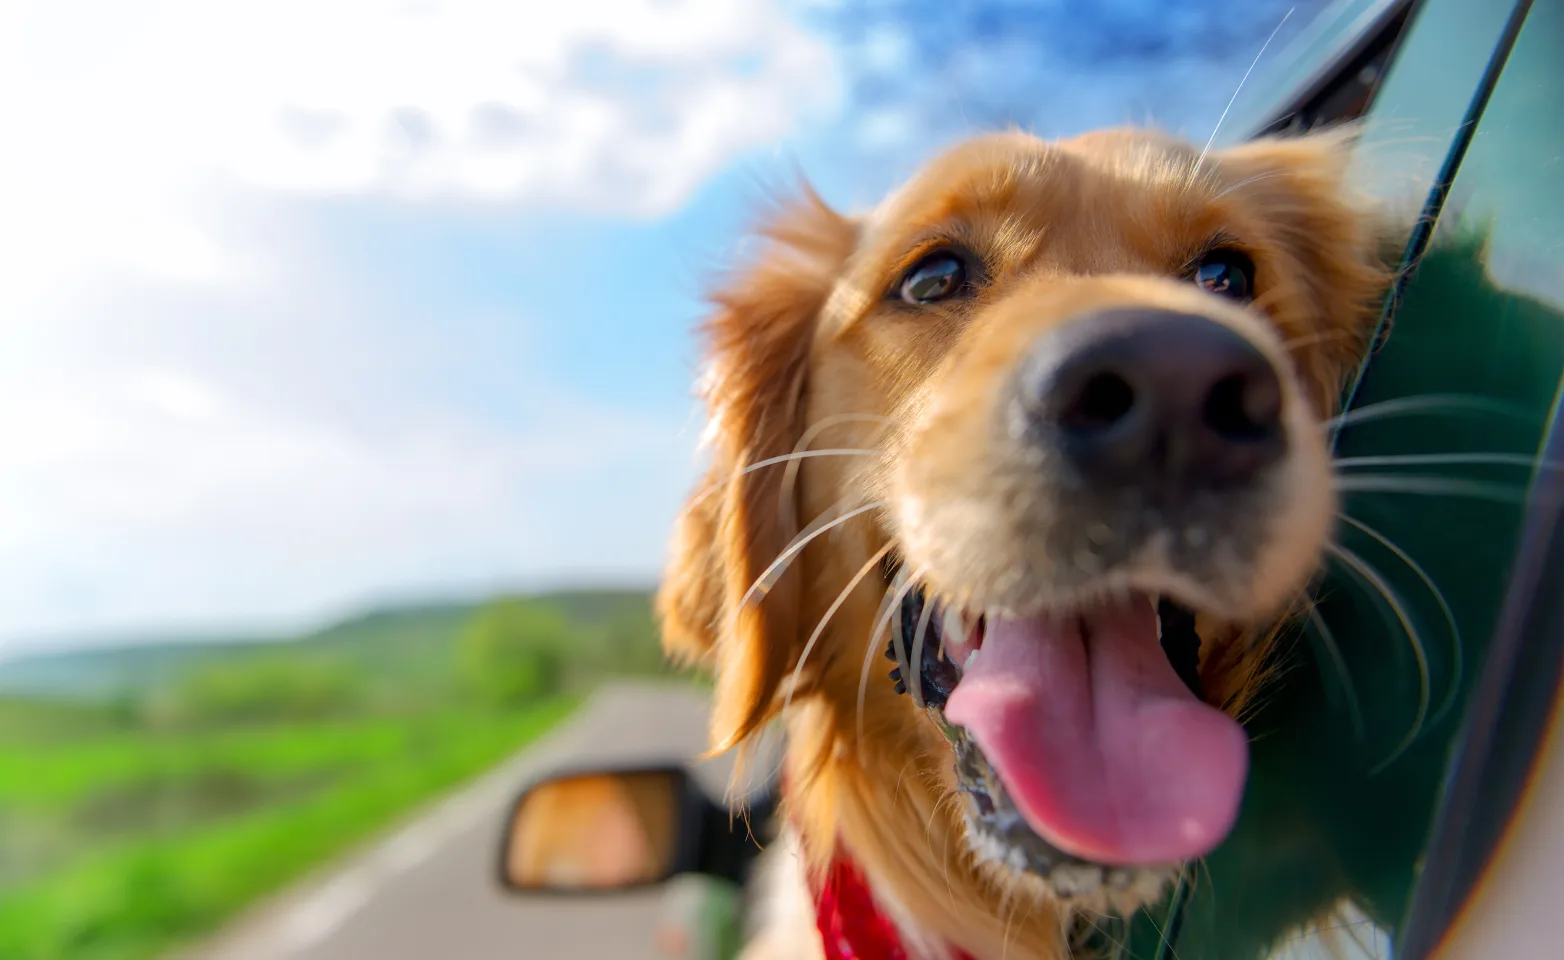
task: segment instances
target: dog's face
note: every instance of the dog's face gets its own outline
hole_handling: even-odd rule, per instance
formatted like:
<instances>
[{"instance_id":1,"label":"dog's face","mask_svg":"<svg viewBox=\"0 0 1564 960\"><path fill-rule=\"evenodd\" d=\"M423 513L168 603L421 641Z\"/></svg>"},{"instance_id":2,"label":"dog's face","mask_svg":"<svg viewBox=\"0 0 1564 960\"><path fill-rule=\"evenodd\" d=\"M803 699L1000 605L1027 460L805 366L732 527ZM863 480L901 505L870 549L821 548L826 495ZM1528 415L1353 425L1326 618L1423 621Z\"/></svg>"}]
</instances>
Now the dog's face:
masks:
<instances>
[{"instance_id":1,"label":"dog's face","mask_svg":"<svg viewBox=\"0 0 1564 960\"><path fill-rule=\"evenodd\" d=\"M765 255L716 297L707 388L715 440L711 472L683 516L661 602L668 648L710 662L719 677L714 734L720 746L741 741L789 700L801 712L790 728L817 798L801 820L826 847L840 835L863 859L887 863L885 882L915 901L920 863L933 890L949 880L948 855L906 856L885 848L927 843L925 815L962 841L955 863L977 902L1017 892L1122 908L1155 896L1178 863L1207 853L1231 829L1245 782L1247 739L1234 717L1262 673L1268 630L1307 587L1333 527L1333 479L1321 425L1368 337L1382 280L1365 211L1344 193L1345 141L1337 136L1256 143L1213 155L1146 132L1109 131L1051 144L1018 133L985 137L950 150L863 218L842 218L811 198L774 221ZM899 664L896 686L883 673L885 651Z\"/></svg>"}]
</instances>

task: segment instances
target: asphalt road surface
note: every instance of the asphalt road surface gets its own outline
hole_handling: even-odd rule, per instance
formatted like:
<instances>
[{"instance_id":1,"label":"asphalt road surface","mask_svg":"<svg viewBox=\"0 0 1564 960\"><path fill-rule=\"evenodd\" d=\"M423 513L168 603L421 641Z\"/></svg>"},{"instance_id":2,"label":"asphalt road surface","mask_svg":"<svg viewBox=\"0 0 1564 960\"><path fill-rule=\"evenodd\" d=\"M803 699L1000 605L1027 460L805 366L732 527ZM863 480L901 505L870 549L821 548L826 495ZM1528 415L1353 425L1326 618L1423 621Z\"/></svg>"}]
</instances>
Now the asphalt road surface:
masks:
<instances>
[{"instance_id":1,"label":"asphalt road surface","mask_svg":"<svg viewBox=\"0 0 1564 960\"><path fill-rule=\"evenodd\" d=\"M376 842L247 914L213 940L176 956L178 960L659 960L653 931L665 907L665 892L658 889L598 897L532 899L502 892L494 876L502 827L515 793L531 778L571 765L684 761L703 750L708 707L706 695L690 687L646 684L617 684L601 688L581 709L537 743L469 787L417 815ZM695 767L695 776L714 797L722 797L732 766L720 760ZM1279 953L1275 960L1318 960L1329 955L1303 937ZM1348 957L1389 956L1383 935L1368 931L1363 952L1345 951Z\"/></svg>"},{"instance_id":2,"label":"asphalt road surface","mask_svg":"<svg viewBox=\"0 0 1564 960\"><path fill-rule=\"evenodd\" d=\"M244 916L214 940L179 955L180 960L531 960L655 957L653 930L664 894L658 890L621 893L607 897L530 899L501 891L494 877L500 831L514 793L529 779L565 763L682 761L703 750L708 704L704 693L684 687L618 683L599 690L579 711L527 750L464 791L441 802L377 842ZM719 760L697 768L696 777L720 798L730 767Z\"/></svg>"}]
</instances>

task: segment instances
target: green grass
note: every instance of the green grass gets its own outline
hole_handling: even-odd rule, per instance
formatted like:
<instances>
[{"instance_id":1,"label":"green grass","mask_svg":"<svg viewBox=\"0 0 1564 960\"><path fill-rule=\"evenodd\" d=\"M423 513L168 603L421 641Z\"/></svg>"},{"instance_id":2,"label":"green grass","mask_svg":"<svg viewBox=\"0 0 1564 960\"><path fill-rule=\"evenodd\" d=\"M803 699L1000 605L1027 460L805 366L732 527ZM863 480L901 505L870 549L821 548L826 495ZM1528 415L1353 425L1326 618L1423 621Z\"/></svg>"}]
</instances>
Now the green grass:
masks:
<instances>
[{"instance_id":1,"label":"green grass","mask_svg":"<svg viewBox=\"0 0 1564 960\"><path fill-rule=\"evenodd\" d=\"M420 803L482 772L562 718L580 699L561 695L522 710L501 712L452 707L408 715L291 722L203 731L100 730L89 723L79 736L39 743L0 730L0 859L23 864L9 876L0 862L0 958L7 960L141 960L214 929L232 913L368 836Z\"/></svg>"},{"instance_id":2,"label":"green grass","mask_svg":"<svg viewBox=\"0 0 1564 960\"><path fill-rule=\"evenodd\" d=\"M430 798L490 768L568 712L586 691L608 676L663 673L649 593L635 590L584 590L373 610L291 638L238 637L208 641L141 638L125 645L35 654L0 663L0 960L147 960L212 932L237 911L329 860Z\"/></svg>"}]
</instances>

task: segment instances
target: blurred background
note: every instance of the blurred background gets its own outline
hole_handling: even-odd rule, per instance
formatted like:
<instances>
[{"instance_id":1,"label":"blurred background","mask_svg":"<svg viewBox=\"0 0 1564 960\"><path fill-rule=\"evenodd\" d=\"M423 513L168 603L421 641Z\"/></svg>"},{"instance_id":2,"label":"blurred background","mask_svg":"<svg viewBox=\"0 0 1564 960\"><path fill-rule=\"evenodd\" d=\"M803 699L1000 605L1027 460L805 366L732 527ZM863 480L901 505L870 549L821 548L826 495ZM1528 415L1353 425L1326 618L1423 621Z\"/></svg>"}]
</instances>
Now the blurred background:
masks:
<instances>
[{"instance_id":1,"label":"blurred background","mask_svg":"<svg viewBox=\"0 0 1564 960\"><path fill-rule=\"evenodd\" d=\"M381 833L513 758L613 678L664 676L649 606L673 515L696 474L693 326L704 283L735 249L757 201L802 172L833 206L861 209L956 137L1014 124L1048 137L1119 122L1153 123L1203 142L1273 30L1272 54L1320 13L1318 0L975 0L579 0L564 4L503 0L109 0L0 3L0 646L0 958L152 958L195 948ZM599 739L672 716L653 705L596 730ZM245 955L282 956L326 942L316 933ZM317 927L329 931L375 895L361 891Z\"/></svg>"}]
</instances>

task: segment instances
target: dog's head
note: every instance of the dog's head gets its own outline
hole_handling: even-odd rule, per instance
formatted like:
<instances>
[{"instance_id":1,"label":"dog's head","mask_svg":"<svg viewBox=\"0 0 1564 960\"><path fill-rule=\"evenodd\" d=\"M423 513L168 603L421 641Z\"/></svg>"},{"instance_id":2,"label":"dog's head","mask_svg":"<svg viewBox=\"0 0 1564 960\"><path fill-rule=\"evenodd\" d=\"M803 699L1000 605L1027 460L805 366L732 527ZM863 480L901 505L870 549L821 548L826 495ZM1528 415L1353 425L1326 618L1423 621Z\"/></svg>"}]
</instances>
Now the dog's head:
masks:
<instances>
[{"instance_id":1,"label":"dog's head","mask_svg":"<svg viewBox=\"0 0 1564 960\"><path fill-rule=\"evenodd\" d=\"M1232 827L1246 778L1246 736L1234 718L1262 676L1268 632L1307 586L1330 535L1336 503L1322 424L1369 336L1383 283L1368 215L1344 187L1348 140L1340 134L1257 142L1212 154L1145 131L1107 131L1053 144L1017 133L980 137L943 154L866 216L841 217L810 195L773 218L758 257L721 290L707 331L713 464L682 517L660 603L669 650L710 664L718 677L713 735L719 748L740 742L790 702L801 790L794 808L816 850L843 838L907 901L923 886L942 895L953 869L978 903L1016 892L1122 908L1157 894L1173 866L1209 851ZM960 853L907 854L941 832L959 841ZM896 684L884 677L884 652L899 662Z\"/></svg>"}]
</instances>

